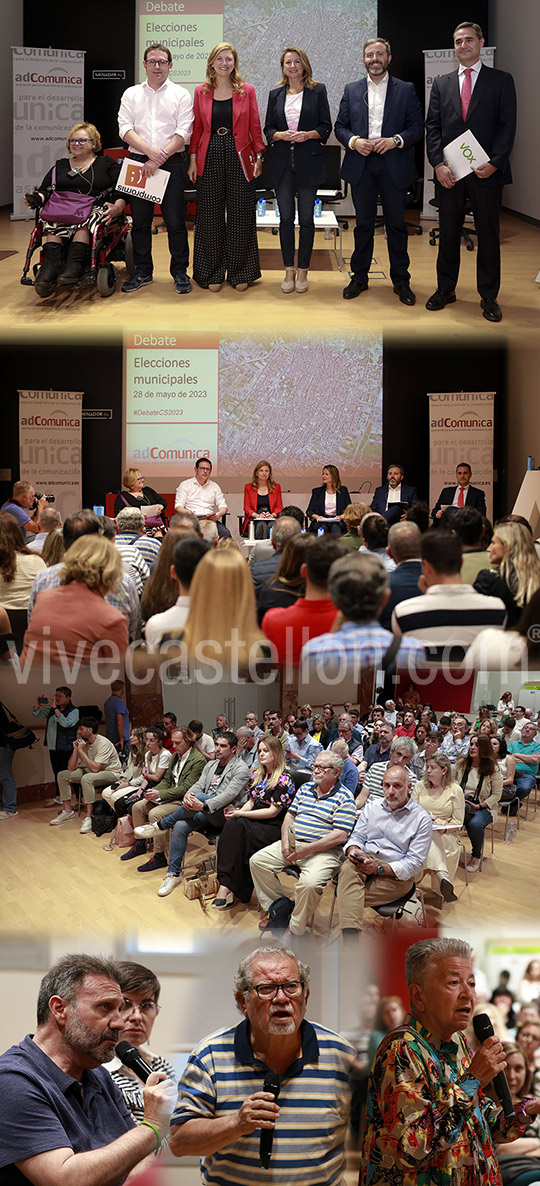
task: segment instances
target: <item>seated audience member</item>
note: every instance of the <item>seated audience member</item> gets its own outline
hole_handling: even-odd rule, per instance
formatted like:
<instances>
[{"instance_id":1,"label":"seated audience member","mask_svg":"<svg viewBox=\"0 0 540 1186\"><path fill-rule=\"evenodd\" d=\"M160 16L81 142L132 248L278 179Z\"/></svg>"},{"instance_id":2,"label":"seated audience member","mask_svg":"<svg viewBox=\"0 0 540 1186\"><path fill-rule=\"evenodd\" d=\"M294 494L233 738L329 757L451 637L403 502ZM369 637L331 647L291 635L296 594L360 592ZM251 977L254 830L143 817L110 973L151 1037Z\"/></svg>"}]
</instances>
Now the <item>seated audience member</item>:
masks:
<instances>
[{"instance_id":1,"label":"seated audience member","mask_svg":"<svg viewBox=\"0 0 540 1186\"><path fill-rule=\"evenodd\" d=\"M230 533L220 520L227 511L226 500L220 487L215 481L211 480L212 463L208 457L197 458L194 469L194 477L183 481L176 489L175 500L175 512L189 511L200 520L216 520L219 535L227 537Z\"/></svg>"},{"instance_id":2,"label":"seated audience member","mask_svg":"<svg viewBox=\"0 0 540 1186\"><path fill-rule=\"evenodd\" d=\"M194 831L206 833L208 829L221 831L225 823L224 808L230 804L241 804L245 798L249 780L249 772L246 765L237 754L237 739L233 731L227 731L216 739L216 761L207 763L197 780L184 797L182 805L173 812L151 823L137 827L135 831L136 840L155 838L159 832L171 830L168 872L157 892L160 897L167 896L180 884L184 857L189 836Z\"/></svg>"},{"instance_id":3,"label":"seated audience member","mask_svg":"<svg viewBox=\"0 0 540 1186\"><path fill-rule=\"evenodd\" d=\"M515 756L515 781L517 789L517 800L523 800L528 796L535 785L540 763L540 740L536 724L528 720L523 726L521 733L521 740L510 741L508 745L508 754ZM511 814L515 813L511 809Z\"/></svg>"},{"instance_id":4,"label":"seated audience member","mask_svg":"<svg viewBox=\"0 0 540 1186\"><path fill-rule=\"evenodd\" d=\"M422 535L430 528L430 514L428 502L423 501L419 501L407 510L405 517L405 521L415 523L418 527Z\"/></svg>"},{"instance_id":5,"label":"seated audience member","mask_svg":"<svg viewBox=\"0 0 540 1186\"><path fill-rule=\"evenodd\" d=\"M141 508L126 507L116 515L116 522L117 534L114 542L119 549L125 561L129 564L129 553L128 548L134 549L141 554L150 570L156 561L161 547L161 539L146 534L145 517Z\"/></svg>"},{"instance_id":6,"label":"seated audience member","mask_svg":"<svg viewBox=\"0 0 540 1186\"><path fill-rule=\"evenodd\" d=\"M212 761L216 758L215 747L215 739L211 735L204 732L203 724L199 719L194 719L188 722L188 727L195 735L195 748L202 754L206 761Z\"/></svg>"},{"instance_id":7,"label":"seated audience member","mask_svg":"<svg viewBox=\"0 0 540 1186\"><path fill-rule=\"evenodd\" d=\"M392 725L388 721L384 720L380 724L378 740L368 745L364 750L363 758L359 766L359 782L363 785L368 770L376 763L384 762L389 760L391 752L391 746L395 731Z\"/></svg>"},{"instance_id":8,"label":"seated audience member","mask_svg":"<svg viewBox=\"0 0 540 1186\"><path fill-rule=\"evenodd\" d=\"M170 575L178 590L178 595L174 604L169 609L153 614L147 621L144 629L147 649L151 653L158 651L162 637L169 632L181 630L185 624L189 609L189 597L191 584L196 567L200 560L209 550L209 545L205 540L192 537L177 540L174 545Z\"/></svg>"},{"instance_id":9,"label":"seated audience member","mask_svg":"<svg viewBox=\"0 0 540 1186\"><path fill-rule=\"evenodd\" d=\"M427 811L433 822L433 830L432 839L425 867L436 874L442 896L447 901L457 900L453 884L459 863L460 847L455 830L463 825L465 812L465 799L460 785L453 778L450 760L440 752L427 759L424 777L412 788L412 798Z\"/></svg>"},{"instance_id":10,"label":"seated audience member","mask_svg":"<svg viewBox=\"0 0 540 1186\"><path fill-rule=\"evenodd\" d=\"M362 668L380 665L393 643L393 636L379 625L377 619L388 596L387 573L380 559L368 553L359 553L339 558L331 567L328 580L329 593L339 612L334 624L334 631L309 640L302 649L300 661L326 679L336 668L343 673L352 674L359 679ZM423 664L424 647L414 639L404 639L399 649L397 660L401 668L411 662Z\"/></svg>"},{"instance_id":11,"label":"seated audience member","mask_svg":"<svg viewBox=\"0 0 540 1186\"><path fill-rule=\"evenodd\" d=\"M127 796L130 805L140 799L147 799L152 803L156 801L155 786L161 779L169 761L169 752L164 745L164 735L161 723L157 722L145 730L144 740L145 750L142 777L135 780L136 784L132 786ZM116 783L114 790L103 797L114 806L118 797L116 793ZM127 854L123 854L120 859L125 860L130 858ZM124 798L127 792L124 790Z\"/></svg>"},{"instance_id":12,"label":"seated audience member","mask_svg":"<svg viewBox=\"0 0 540 1186\"><path fill-rule=\"evenodd\" d=\"M416 721L414 713L411 709L406 709L403 715L403 724L396 726L396 737L405 737L414 738L416 727Z\"/></svg>"},{"instance_id":13,"label":"seated audience member","mask_svg":"<svg viewBox=\"0 0 540 1186\"><path fill-rule=\"evenodd\" d=\"M381 625L390 630L393 611L396 605L404 600L420 596L419 581L422 574L422 568L420 556L420 547L421 535L420 530L415 523L405 521L391 525L388 532L388 554L397 566L389 573L388 582L390 590L390 596L381 613Z\"/></svg>"},{"instance_id":14,"label":"seated audience member","mask_svg":"<svg viewBox=\"0 0 540 1186\"><path fill-rule=\"evenodd\" d=\"M451 662L462 662L464 653L482 626L503 626L506 619L506 610L501 598L481 595L470 585L463 584L461 576L462 552L461 543L457 535L440 529L427 532L421 539L423 596L403 601L395 606L391 623L396 634L416 637L425 644L428 660L439 663L446 659Z\"/></svg>"},{"instance_id":15,"label":"seated audience member","mask_svg":"<svg viewBox=\"0 0 540 1186\"><path fill-rule=\"evenodd\" d=\"M180 636L182 658L187 670L198 672L210 671L211 677L215 679L217 661L224 672L244 675L254 672L260 662L267 663L270 650L257 624L254 588L246 562L239 552L209 550L197 566L190 590L190 607L183 632Z\"/></svg>"},{"instance_id":16,"label":"seated audience member","mask_svg":"<svg viewBox=\"0 0 540 1186\"><path fill-rule=\"evenodd\" d=\"M280 564L282 554L286 544L293 537L300 534L302 529L298 519L283 514L277 519L273 529L271 542L272 552L262 560L254 562L250 565L250 569L253 582L256 592L269 579L275 575Z\"/></svg>"},{"instance_id":17,"label":"seated audience member","mask_svg":"<svg viewBox=\"0 0 540 1186\"><path fill-rule=\"evenodd\" d=\"M171 527L166 534L161 546L159 555L154 568L148 580L144 586L141 598L141 609L143 621L148 622L152 616L162 613L174 607L178 596L178 582L173 572L173 562L175 545L182 540L197 538L201 540L200 526L197 521L198 533L190 527L182 528Z\"/></svg>"},{"instance_id":18,"label":"seated audience member","mask_svg":"<svg viewBox=\"0 0 540 1186\"><path fill-rule=\"evenodd\" d=\"M431 514L435 526L439 525L444 528L451 526L454 509L462 507L466 505L476 507L484 516L486 512L486 504L484 491L471 485L472 470L469 463L460 463L456 468L456 485L448 488L443 489Z\"/></svg>"},{"instance_id":19,"label":"seated audience member","mask_svg":"<svg viewBox=\"0 0 540 1186\"><path fill-rule=\"evenodd\" d=\"M119 611L126 619L130 640L140 638L140 605L135 585L131 577L122 571L117 585L105 593L105 602ZM84 536L97 536L103 531L99 519L91 509L85 508L72 514L65 519L62 529L66 553L74 542ZM42 591L57 588L61 583L63 564L59 563L36 576L32 589L28 611L28 620L30 620L37 597Z\"/></svg>"},{"instance_id":20,"label":"seated audience member","mask_svg":"<svg viewBox=\"0 0 540 1186\"><path fill-rule=\"evenodd\" d=\"M245 725L252 730L256 739L259 740L264 734L264 730L260 728L256 713L252 712L248 712L245 716Z\"/></svg>"},{"instance_id":21,"label":"seated audience member","mask_svg":"<svg viewBox=\"0 0 540 1186\"><path fill-rule=\"evenodd\" d=\"M296 935L303 935L320 899L320 894L339 866L342 856L342 848L354 823L355 810L353 796L339 784L344 763L337 753L326 751L318 755L313 770L313 780L300 787L282 823L281 839L251 857L250 868L259 904L266 913L274 901L283 896L293 897L294 904L289 923L290 933ZM300 875L291 894L290 889L281 885L277 874L292 863L300 868Z\"/></svg>"},{"instance_id":22,"label":"seated audience member","mask_svg":"<svg viewBox=\"0 0 540 1186\"><path fill-rule=\"evenodd\" d=\"M169 523L169 530L181 531L184 535L193 534L202 539L202 533L200 521L198 520L197 516L186 510L181 512L175 512L171 517Z\"/></svg>"},{"instance_id":23,"label":"seated audience member","mask_svg":"<svg viewBox=\"0 0 540 1186\"><path fill-rule=\"evenodd\" d=\"M267 610L262 620L262 628L266 636L276 647L280 665L298 665L302 647L307 640L330 630L337 613L336 607L328 595L328 573L333 562L344 554L344 537L326 535L312 540L300 569L300 575L305 581L305 591L303 596L298 596L292 605Z\"/></svg>"},{"instance_id":24,"label":"seated audience member","mask_svg":"<svg viewBox=\"0 0 540 1186\"><path fill-rule=\"evenodd\" d=\"M518 998L522 1006L536 1001L537 1005L540 1001L540 959L534 959L528 962L521 980L518 994ZM523 1016L523 1008L520 1011L520 1022Z\"/></svg>"},{"instance_id":25,"label":"seated audience member","mask_svg":"<svg viewBox=\"0 0 540 1186\"><path fill-rule=\"evenodd\" d=\"M366 772L360 793L357 798L357 806L359 810L370 797L383 797L383 785L385 772L389 765L402 765L407 771L411 786L415 785L416 779L411 764L416 751L416 745L410 737L399 737L395 735L391 743L388 757L381 761L372 763Z\"/></svg>"},{"instance_id":26,"label":"seated audience member","mask_svg":"<svg viewBox=\"0 0 540 1186\"><path fill-rule=\"evenodd\" d=\"M361 530L362 543L360 549L360 553L368 553L378 556L389 574L395 570L396 566L388 551L388 524L383 516L371 512L362 519Z\"/></svg>"},{"instance_id":27,"label":"seated audience member","mask_svg":"<svg viewBox=\"0 0 540 1186\"><path fill-rule=\"evenodd\" d=\"M312 728L310 729L310 733L313 738L320 743L323 748L327 748L322 739L325 734L326 734L329 741L329 734L327 730L325 730L324 717L314 714L312 721Z\"/></svg>"},{"instance_id":28,"label":"seated audience member","mask_svg":"<svg viewBox=\"0 0 540 1186\"><path fill-rule=\"evenodd\" d=\"M146 745L146 730L142 727L133 727L130 733L128 758L126 767L120 779L108 787L103 788L102 797L110 806L114 808L115 803L129 793L129 789L135 790L141 785L144 776Z\"/></svg>"},{"instance_id":29,"label":"seated audience member","mask_svg":"<svg viewBox=\"0 0 540 1186\"><path fill-rule=\"evenodd\" d=\"M440 748L442 740L442 736L438 730L432 729L427 733L422 752L417 752L411 760L410 767L416 778L420 779L424 777L427 762Z\"/></svg>"},{"instance_id":30,"label":"seated audience member","mask_svg":"<svg viewBox=\"0 0 540 1186\"><path fill-rule=\"evenodd\" d=\"M284 749L289 742L290 736L288 732L283 726L282 713L278 710L270 710L268 717L268 727L266 731L265 736L269 734L279 739Z\"/></svg>"},{"instance_id":31,"label":"seated audience member","mask_svg":"<svg viewBox=\"0 0 540 1186\"><path fill-rule=\"evenodd\" d=\"M384 719L386 720L395 727L396 723L397 712L396 707L396 702L392 699L390 699L385 702L384 709L385 707Z\"/></svg>"},{"instance_id":32,"label":"seated audience member","mask_svg":"<svg viewBox=\"0 0 540 1186\"><path fill-rule=\"evenodd\" d=\"M295 793L294 785L286 769L282 746L277 738L266 736L258 742L257 762L250 772L250 783L248 800L241 806L230 805L224 808L225 823L219 842L217 864L218 886L213 905L218 908L227 908L236 902L249 903L253 892L253 883L249 864L251 856L280 837L283 818L293 800Z\"/></svg>"},{"instance_id":33,"label":"seated audience member","mask_svg":"<svg viewBox=\"0 0 540 1186\"><path fill-rule=\"evenodd\" d=\"M12 495L0 508L0 513L9 513L16 521L21 529L24 539L37 535L41 529L40 519L42 510L47 506L47 500L44 494L37 499L34 487L30 482L21 480L14 483Z\"/></svg>"},{"instance_id":34,"label":"seated audience member","mask_svg":"<svg viewBox=\"0 0 540 1186\"><path fill-rule=\"evenodd\" d=\"M246 764L250 773L254 770L258 761L258 741L252 729L246 726L241 726L236 732L238 742L237 751L238 754Z\"/></svg>"},{"instance_id":35,"label":"seated audience member","mask_svg":"<svg viewBox=\"0 0 540 1186\"><path fill-rule=\"evenodd\" d=\"M56 528L47 535L41 550L41 557L48 568L52 567L61 563L65 553L65 547L62 528Z\"/></svg>"},{"instance_id":36,"label":"seated audience member","mask_svg":"<svg viewBox=\"0 0 540 1186\"><path fill-rule=\"evenodd\" d=\"M212 520L203 520L201 523L201 534L204 541L208 544L210 548L216 548L220 539L218 531L218 526L216 522Z\"/></svg>"},{"instance_id":37,"label":"seated audience member","mask_svg":"<svg viewBox=\"0 0 540 1186\"><path fill-rule=\"evenodd\" d=\"M412 786L406 768L389 763L383 778L383 796L370 799L362 809L344 849L346 858L339 874L337 893L340 927L345 938L363 930L364 906L375 906L394 901L406 895L420 877L428 855L432 836L432 822L427 812L411 799Z\"/></svg>"},{"instance_id":38,"label":"seated audience member","mask_svg":"<svg viewBox=\"0 0 540 1186\"><path fill-rule=\"evenodd\" d=\"M163 743L170 754L174 753L174 746L172 740L172 734L177 724L177 715L173 712L163 712L162 725L164 734Z\"/></svg>"},{"instance_id":39,"label":"seated audience member","mask_svg":"<svg viewBox=\"0 0 540 1186\"><path fill-rule=\"evenodd\" d=\"M529 1123L523 1135L515 1140L497 1144L495 1148L503 1186L529 1186L540 1181L540 1115L529 1117ZM534 1093L532 1084L533 1078L524 1052L518 1044L513 1042L503 1042L503 1049L506 1062L505 1072L514 1108L518 1110L523 1101Z\"/></svg>"},{"instance_id":40,"label":"seated audience member","mask_svg":"<svg viewBox=\"0 0 540 1186\"><path fill-rule=\"evenodd\" d=\"M488 521L475 506L465 506L456 509L452 519L452 529L458 537L462 545L463 559L461 573L464 583L473 584L481 569L488 568L491 562L489 553L486 549L485 525Z\"/></svg>"},{"instance_id":41,"label":"seated audience member","mask_svg":"<svg viewBox=\"0 0 540 1186\"><path fill-rule=\"evenodd\" d=\"M288 738L284 748L286 763L290 770L303 773L307 772L311 774L315 760L323 748L320 743L315 741L309 734L306 721L298 718L294 721L293 732Z\"/></svg>"},{"instance_id":42,"label":"seated audience member","mask_svg":"<svg viewBox=\"0 0 540 1186\"><path fill-rule=\"evenodd\" d=\"M505 799L507 794L511 797L515 783L515 772L516 760L514 756L508 754L506 740L498 735L491 736L491 744L493 752L503 779L503 797L501 801L501 811L505 814L510 810L511 802L511 798Z\"/></svg>"},{"instance_id":43,"label":"seated audience member","mask_svg":"<svg viewBox=\"0 0 540 1186\"><path fill-rule=\"evenodd\" d=\"M29 657L33 662L46 656L55 662L65 657L87 663L95 657L122 659L129 645L128 629L124 615L104 600L107 592L116 590L122 577L122 564L120 556L109 541L100 537L83 536L72 544L61 567L60 583L57 587L45 588L36 599L25 635L21 663Z\"/></svg>"},{"instance_id":44,"label":"seated audience member","mask_svg":"<svg viewBox=\"0 0 540 1186\"><path fill-rule=\"evenodd\" d=\"M358 551L362 542L361 530L361 525L365 516L370 513L370 508L368 504L364 503L350 503L345 509L342 516L342 522L346 529L345 534L340 538L348 553Z\"/></svg>"},{"instance_id":45,"label":"seated audience member","mask_svg":"<svg viewBox=\"0 0 540 1186\"><path fill-rule=\"evenodd\" d=\"M123 1021L121 1040L129 1042L137 1051L140 1056L150 1067L152 1072L162 1072L175 1083L177 1077L173 1066L162 1056L154 1054L149 1045L153 1027L159 1011L160 982L151 970L140 964L130 961L116 961L117 979L124 998L120 1011ZM111 1075L123 1097L124 1101L134 1120L139 1124L144 1117L143 1085L141 1079L116 1056L104 1065Z\"/></svg>"},{"instance_id":46,"label":"seated audience member","mask_svg":"<svg viewBox=\"0 0 540 1186\"><path fill-rule=\"evenodd\" d=\"M343 759L343 768L340 781L342 786L351 792L351 794L356 795L358 788L359 773L358 768L349 756L348 746L345 739L340 737L329 746L330 751L337 753Z\"/></svg>"},{"instance_id":47,"label":"seated audience member","mask_svg":"<svg viewBox=\"0 0 540 1186\"><path fill-rule=\"evenodd\" d=\"M516 1042L523 1051L527 1060L527 1064L532 1077L531 1090L536 1097L540 1096L540 1021L528 1020L521 1022L521 1019L518 1024L516 1035Z\"/></svg>"},{"instance_id":48,"label":"seated audience member","mask_svg":"<svg viewBox=\"0 0 540 1186\"><path fill-rule=\"evenodd\" d=\"M250 567L259 562L273 556L274 551L271 537L267 539L257 541L254 546L250 548L248 562ZM304 510L292 504L283 508L278 518L293 518L299 523L300 531L304 530L305 517Z\"/></svg>"},{"instance_id":49,"label":"seated audience member","mask_svg":"<svg viewBox=\"0 0 540 1186\"><path fill-rule=\"evenodd\" d=\"M79 718L79 709L74 706L71 699L71 690L66 686L58 686L51 701L47 696L36 698L32 710L33 718L45 718L46 723L44 740L43 744L48 749L51 766L55 781L57 795L59 791L57 777L59 771L67 768L69 758L73 750L73 744L76 737Z\"/></svg>"},{"instance_id":50,"label":"seated audience member","mask_svg":"<svg viewBox=\"0 0 540 1186\"><path fill-rule=\"evenodd\" d=\"M115 497L114 512L115 518L126 507L134 507L140 509L148 526L163 526L163 516L167 509L167 501L151 487L144 484L145 480L138 469L130 467L124 472L122 479L123 490Z\"/></svg>"},{"instance_id":51,"label":"seated audience member","mask_svg":"<svg viewBox=\"0 0 540 1186\"><path fill-rule=\"evenodd\" d=\"M388 467L386 483L375 489L371 504L371 511L382 515L390 525L398 522L407 509L417 503L418 499L416 488L403 482L404 472L402 465L393 464Z\"/></svg>"},{"instance_id":52,"label":"seated audience member","mask_svg":"<svg viewBox=\"0 0 540 1186\"><path fill-rule=\"evenodd\" d=\"M212 731L212 735L215 741L221 734L229 729L229 727L226 715L222 713L218 713L216 716L216 723L215 727Z\"/></svg>"},{"instance_id":53,"label":"seated audience member","mask_svg":"<svg viewBox=\"0 0 540 1186\"><path fill-rule=\"evenodd\" d=\"M122 776L122 768L119 756L112 742L97 732L98 725L95 719L90 717L82 717L79 721L77 734L67 768L58 772L59 795L62 801L62 808L59 814L49 822L52 826L60 825L76 817L71 807L72 786L79 784L86 810L80 830L81 834L91 833L92 806L96 796L96 791L117 781Z\"/></svg>"},{"instance_id":54,"label":"seated audience member","mask_svg":"<svg viewBox=\"0 0 540 1186\"><path fill-rule=\"evenodd\" d=\"M194 748L195 735L185 725L172 730L173 752L164 771L161 766L159 780L150 785L143 798L134 803L132 809L133 828L142 827L147 821L152 824L166 816L182 805L185 795L198 780L206 766L205 758ZM138 871L146 872L168 867L165 853L167 833L160 831L154 834L154 852L146 862L138 867ZM126 861L145 854L146 842L138 838L132 847L122 855L121 860Z\"/></svg>"},{"instance_id":55,"label":"seated audience member","mask_svg":"<svg viewBox=\"0 0 540 1186\"><path fill-rule=\"evenodd\" d=\"M333 745L336 740L340 739L344 741L347 747L347 753L355 765L359 766L362 761L364 756L364 752L361 732L353 727L353 719L347 714L340 714L337 731L337 737L331 736L328 748Z\"/></svg>"},{"instance_id":56,"label":"seated audience member","mask_svg":"<svg viewBox=\"0 0 540 1186\"><path fill-rule=\"evenodd\" d=\"M10 513L0 512L0 605L7 610L24 610L28 608L33 583L37 575L46 569L43 559L28 548L25 542L23 532L14 517Z\"/></svg>"},{"instance_id":57,"label":"seated audience member","mask_svg":"<svg viewBox=\"0 0 540 1186\"><path fill-rule=\"evenodd\" d=\"M476 872L480 867L484 841L484 831L496 816L503 789L503 780L489 738L473 735L470 739L469 752L457 761L454 770L454 778L461 784L465 797L465 825L472 847L472 854L467 865L467 871Z\"/></svg>"},{"instance_id":58,"label":"seated audience member","mask_svg":"<svg viewBox=\"0 0 540 1186\"><path fill-rule=\"evenodd\" d=\"M41 555L45 543L52 532L62 527L62 520L60 512L53 507L47 504L40 513L40 532L36 535L30 536L27 542L27 547L33 552Z\"/></svg>"},{"instance_id":59,"label":"seated audience member","mask_svg":"<svg viewBox=\"0 0 540 1186\"><path fill-rule=\"evenodd\" d=\"M518 623L524 608L540 587L540 559L536 552L531 531L521 523L505 522L495 524L493 536L487 550L489 554L491 567L479 572L473 586L478 592L502 599L507 609L507 629L515 629Z\"/></svg>"},{"instance_id":60,"label":"seated audience member","mask_svg":"<svg viewBox=\"0 0 540 1186\"><path fill-rule=\"evenodd\" d=\"M276 608L289 608L305 593L305 578L302 574L309 549L313 544L313 538L304 534L292 536L285 544L276 573L256 589L257 607L257 618L260 626L267 611Z\"/></svg>"}]
</instances>

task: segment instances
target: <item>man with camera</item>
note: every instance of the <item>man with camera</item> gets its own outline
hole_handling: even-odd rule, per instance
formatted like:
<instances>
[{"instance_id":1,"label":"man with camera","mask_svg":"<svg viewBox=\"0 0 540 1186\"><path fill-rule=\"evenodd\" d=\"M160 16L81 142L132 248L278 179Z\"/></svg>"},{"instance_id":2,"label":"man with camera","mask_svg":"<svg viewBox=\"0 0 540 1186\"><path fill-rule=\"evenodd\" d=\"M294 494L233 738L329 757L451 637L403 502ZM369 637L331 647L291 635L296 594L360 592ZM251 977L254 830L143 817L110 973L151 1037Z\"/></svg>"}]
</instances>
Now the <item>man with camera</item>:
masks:
<instances>
[{"instance_id":1,"label":"man with camera","mask_svg":"<svg viewBox=\"0 0 540 1186\"><path fill-rule=\"evenodd\" d=\"M14 485L11 499L3 504L0 510L10 514L15 518L23 533L36 534L40 532L40 514L47 504L47 495L42 495L37 499L35 489L29 481L17 481Z\"/></svg>"}]
</instances>

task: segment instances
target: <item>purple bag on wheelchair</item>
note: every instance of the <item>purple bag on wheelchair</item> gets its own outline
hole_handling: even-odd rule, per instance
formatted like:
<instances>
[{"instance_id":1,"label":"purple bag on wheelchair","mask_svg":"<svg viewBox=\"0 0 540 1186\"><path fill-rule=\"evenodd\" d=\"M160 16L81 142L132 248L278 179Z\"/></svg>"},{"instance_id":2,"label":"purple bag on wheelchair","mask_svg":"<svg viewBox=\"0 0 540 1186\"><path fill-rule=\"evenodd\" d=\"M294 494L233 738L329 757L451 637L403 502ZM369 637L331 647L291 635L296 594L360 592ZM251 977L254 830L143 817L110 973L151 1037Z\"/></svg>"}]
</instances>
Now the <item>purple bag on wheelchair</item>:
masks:
<instances>
[{"instance_id":1,"label":"purple bag on wheelchair","mask_svg":"<svg viewBox=\"0 0 540 1186\"><path fill-rule=\"evenodd\" d=\"M40 217L43 221L68 225L80 225L87 220L97 199L95 196L80 194L72 192L60 192L56 190L56 164L52 174L52 193L40 210Z\"/></svg>"}]
</instances>

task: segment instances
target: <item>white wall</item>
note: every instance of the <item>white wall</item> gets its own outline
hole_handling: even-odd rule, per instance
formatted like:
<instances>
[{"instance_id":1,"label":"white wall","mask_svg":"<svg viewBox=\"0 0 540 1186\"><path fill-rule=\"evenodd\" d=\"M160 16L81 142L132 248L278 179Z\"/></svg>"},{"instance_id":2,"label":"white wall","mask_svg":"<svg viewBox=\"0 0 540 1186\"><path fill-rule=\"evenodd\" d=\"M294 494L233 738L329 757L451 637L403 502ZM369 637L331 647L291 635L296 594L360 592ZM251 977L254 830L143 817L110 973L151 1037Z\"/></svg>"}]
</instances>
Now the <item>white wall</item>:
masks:
<instances>
[{"instance_id":1,"label":"white wall","mask_svg":"<svg viewBox=\"0 0 540 1186\"><path fill-rule=\"evenodd\" d=\"M506 207L529 217L540 219L540 161L538 151L540 124L538 94L538 45L540 41L540 5L537 0L490 0L490 43L496 46L495 63L497 68L510 72L515 79L518 101L518 120L517 135L511 161L514 183L504 189L503 202Z\"/></svg>"},{"instance_id":2,"label":"white wall","mask_svg":"<svg viewBox=\"0 0 540 1186\"><path fill-rule=\"evenodd\" d=\"M13 154L12 115L12 63L11 46L23 44L23 0L2 0L0 24L2 36L0 43L0 160L11 163ZM0 170L0 206L12 203L12 171L11 167Z\"/></svg>"}]
</instances>

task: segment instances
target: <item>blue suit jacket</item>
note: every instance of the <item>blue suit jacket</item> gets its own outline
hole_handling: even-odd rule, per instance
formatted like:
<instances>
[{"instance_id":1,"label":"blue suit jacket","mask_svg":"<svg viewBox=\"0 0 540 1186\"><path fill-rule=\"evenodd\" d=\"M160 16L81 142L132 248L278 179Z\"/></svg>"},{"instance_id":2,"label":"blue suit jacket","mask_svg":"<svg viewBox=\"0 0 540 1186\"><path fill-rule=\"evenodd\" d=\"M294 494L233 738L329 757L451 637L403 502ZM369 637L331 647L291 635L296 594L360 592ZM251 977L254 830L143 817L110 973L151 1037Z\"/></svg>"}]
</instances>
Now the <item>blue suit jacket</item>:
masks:
<instances>
[{"instance_id":1,"label":"blue suit jacket","mask_svg":"<svg viewBox=\"0 0 540 1186\"><path fill-rule=\"evenodd\" d=\"M398 188L407 189L418 177L414 158L413 145L423 137L424 121L421 107L413 85L389 76L382 126L382 137L398 134L403 137L404 145L403 149L396 148L388 151L381 157L391 179ZM347 150L342 165L341 176L353 185L361 180L365 165L366 157L348 147L349 140L354 134L368 139L368 113L367 78L346 85L334 129L337 138Z\"/></svg>"},{"instance_id":2,"label":"blue suit jacket","mask_svg":"<svg viewBox=\"0 0 540 1186\"><path fill-rule=\"evenodd\" d=\"M371 504L371 511L379 513L386 518L392 513L391 509L386 511L386 503L388 496L389 486L386 482L383 486L376 487ZM401 501L409 506L413 505L418 501L417 488L401 483Z\"/></svg>"},{"instance_id":3,"label":"blue suit jacket","mask_svg":"<svg viewBox=\"0 0 540 1186\"><path fill-rule=\"evenodd\" d=\"M471 485L468 486L465 505L473 507L477 509L484 515L486 514L486 503L484 491ZM434 519L438 511L452 506L457 484L452 487L443 489L431 513ZM439 525L439 520L436 521L435 526Z\"/></svg>"},{"instance_id":4,"label":"blue suit jacket","mask_svg":"<svg viewBox=\"0 0 540 1186\"><path fill-rule=\"evenodd\" d=\"M298 131L307 131L315 129L319 132L320 139L313 139L296 144L294 148L294 160L299 184L323 186L326 180L326 169L324 153L324 146L332 129L331 117L326 89L322 83L317 83L312 89L304 88L298 127ZM270 91L266 115L264 131L270 150L265 161L266 175L269 185L274 186L278 184L291 157L291 145L289 141L274 140L275 131L287 131L287 123L285 115L286 86L282 85Z\"/></svg>"},{"instance_id":5,"label":"blue suit jacket","mask_svg":"<svg viewBox=\"0 0 540 1186\"><path fill-rule=\"evenodd\" d=\"M388 582L391 591L391 595L380 616L380 624L387 629L391 630L391 619L393 610L397 604L404 600L421 595L417 585L422 572L422 566L421 559L401 562L394 571L389 575Z\"/></svg>"}]
</instances>

